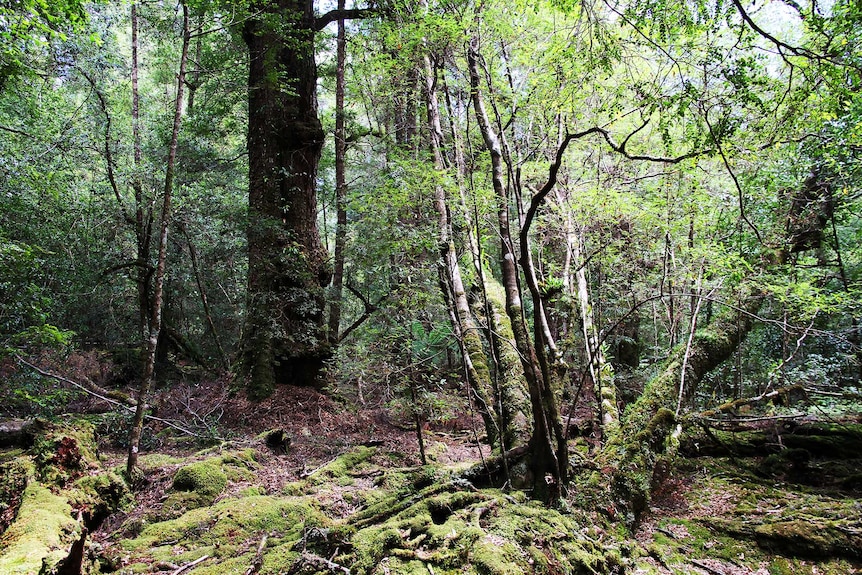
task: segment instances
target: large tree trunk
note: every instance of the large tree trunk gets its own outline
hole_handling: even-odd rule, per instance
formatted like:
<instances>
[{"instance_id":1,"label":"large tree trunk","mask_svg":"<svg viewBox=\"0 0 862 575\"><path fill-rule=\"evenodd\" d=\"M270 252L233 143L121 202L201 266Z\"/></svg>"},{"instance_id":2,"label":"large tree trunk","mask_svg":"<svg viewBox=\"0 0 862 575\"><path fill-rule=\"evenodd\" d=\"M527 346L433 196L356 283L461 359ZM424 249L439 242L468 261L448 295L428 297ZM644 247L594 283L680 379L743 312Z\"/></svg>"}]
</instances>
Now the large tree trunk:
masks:
<instances>
[{"instance_id":1,"label":"large tree trunk","mask_svg":"<svg viewBox=\"0 0 862 575\"><path fill-rule=\"evenodd\" d=\"M258 400L271 394L277 382L316 386L323 361L331 354L323 326L324 289L330 278L326 252L320 240L317 222L316 176L325 135L317 115L316 91L317 77L313 45L315 24L312 0L271 0L252 3L253 13L260 14L246 23L243 35L250 54L248 147L249 155L249 263L247 320L243 336L243 366L250 376L248 395Z\"/></svg>"}]
</instances>

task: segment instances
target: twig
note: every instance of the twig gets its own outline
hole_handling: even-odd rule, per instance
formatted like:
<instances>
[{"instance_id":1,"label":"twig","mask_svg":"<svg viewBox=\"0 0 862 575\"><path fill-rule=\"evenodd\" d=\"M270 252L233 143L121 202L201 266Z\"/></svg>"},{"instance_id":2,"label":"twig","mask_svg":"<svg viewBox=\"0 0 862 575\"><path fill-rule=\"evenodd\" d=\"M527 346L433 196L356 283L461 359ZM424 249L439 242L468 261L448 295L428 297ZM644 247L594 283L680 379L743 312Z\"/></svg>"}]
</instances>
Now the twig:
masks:
<instances>
[{"instance_id":1,"label":"twig","mask_svg":"<svg viewBox=\"0 0 862 575\"><path fill-rule=\"evenodd\" d=\"M707 418L703 418L702 421L714 424L725 424L729 423L740 424L759 422L768 421L772 421L788 419L797 419L805 417L806 413L798 413L794 414L770 416L743 418L723 419Z\"/></svg>"},{"instance_id":2,"label":"twig","mask_svg":"<svg viewBox=\"0 0 862 575\"><path fill-rule=\"evenodd\" d=\"M263 553L267 542L268 536L264 534L259 544L255 555L251 565L247 569L244 575L254 575L259 571L263 563Z\"/></svg>"},{"instance_id":3,"label":"twig","mask_svg":"<svg viewBox=\"0 0 862 575\"><path fill-rule=\"evenodd\" d=\"M47 377L72 385L91 395L109 403L123 408L129 411L134 411L136 403L131 405L108 397L90 389L86 386L62 376L48 372L28 362L16 354L15 357L19 362L32 369L41 375ZM144 415L147 420L157 421L193 437L200 437L202 436L168 420L150 415Z\"/></svg>"},{"instance_id":4,"label":"twig","mask_svg":"<svg viewBox=\"0 0 862 575\"><path fill-rule=\"evenodd\" d=\"M178 575L183 572L191 568L204 561L210 557L209 555L205 555L197 559L178 568L172 575Z\"/></svg>"},{"instance_id":5,"label":"twig","mask_svg":"<svg viewBox=\"0 0 862 575\"><path fill-rule=\"evenodd\" d=\"M331 459L320 466L316 468L309 472L304 470L300 475L300 479L305 479L318 472L325 467L339 458L340 455Z\"/></svg>"}]
</instances>

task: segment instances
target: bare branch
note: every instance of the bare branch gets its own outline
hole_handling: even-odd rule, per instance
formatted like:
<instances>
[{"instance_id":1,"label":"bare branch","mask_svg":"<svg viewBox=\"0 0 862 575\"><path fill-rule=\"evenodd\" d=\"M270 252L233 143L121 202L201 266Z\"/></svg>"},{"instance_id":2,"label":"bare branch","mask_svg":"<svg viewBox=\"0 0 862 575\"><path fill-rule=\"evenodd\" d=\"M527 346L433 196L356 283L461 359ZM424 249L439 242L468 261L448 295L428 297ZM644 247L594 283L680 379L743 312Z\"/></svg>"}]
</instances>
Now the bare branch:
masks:
<instances>
[{"instance_id":1,"label":"bare branch","mask_svg":"<svg viewBox=\"0 0 862 575\"><path fill-rule=\"evenodd\" d=\"M338 20L359 19L369 18L378 14L377 9L367 8L362 9L354 9L332 10L316 18L314 22L314 31L322 31L327 25Z\"/></svg>"}]
</instances>

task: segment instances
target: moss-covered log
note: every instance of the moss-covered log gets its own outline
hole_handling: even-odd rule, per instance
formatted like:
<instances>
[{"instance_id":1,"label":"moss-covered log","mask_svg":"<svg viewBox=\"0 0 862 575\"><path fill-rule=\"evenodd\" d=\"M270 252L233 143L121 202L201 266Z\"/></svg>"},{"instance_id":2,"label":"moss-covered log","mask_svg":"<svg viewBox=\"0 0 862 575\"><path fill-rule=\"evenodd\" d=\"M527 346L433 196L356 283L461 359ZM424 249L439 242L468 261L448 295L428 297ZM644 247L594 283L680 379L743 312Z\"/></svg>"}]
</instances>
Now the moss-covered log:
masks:
<instances>
[{"instance_id":1,"label":"moss-covered log","mask_svg":"<svg viewBox=\"0 0 862 575\"><path fill-rule=\"evenodd\" d=\"M659 459L672 453L681 428L675 416L680 400L692 397L703 377L731 356L753 326L753 317L761 305L762 297L749 293L740 309L728 309L716 317L712 323L696 332L689 345L681 345L674 349L662 368L646 385L642 394L626 411L618 432L610 436L602 454L605 463L613 470L611 474L612 492L616 500L615 504L625 510L628 522L633 524L647 507L651 489L654 469ZM685 387L680 394L680 385L684 380Z\"/></svg>"}]
</instances>

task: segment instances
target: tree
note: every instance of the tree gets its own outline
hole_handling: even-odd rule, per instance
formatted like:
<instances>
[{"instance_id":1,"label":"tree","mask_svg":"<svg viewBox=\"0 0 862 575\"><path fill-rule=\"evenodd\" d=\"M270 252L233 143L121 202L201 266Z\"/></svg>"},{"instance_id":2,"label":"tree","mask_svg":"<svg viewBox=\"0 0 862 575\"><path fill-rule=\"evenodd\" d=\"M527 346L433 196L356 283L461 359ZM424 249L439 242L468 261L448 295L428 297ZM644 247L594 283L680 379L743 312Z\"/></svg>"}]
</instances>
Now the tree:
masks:
<instances>
[{"instance_id":1,"label":"tree","mask_svg":"<svg viewBox=\"0 0 862 575\"><path fill-rule=\"evenodd\" d=\"M249 169L248 280L247 313L242 345L243 367L249 373L248 395L258 400L271 394L277 382L318 386L320 370L331 352L324 325L324 289L331 279L328 256L321 242L317 221L317 172L325 136L317 112L317 69L314 53L314 34L336 19L363 15L363 11L351 10L333 11L315 18L313 0L270 0L251 3L254 16L244 25L243 36L249 51L249 113L248 136Z\"/></svg>"},{"instance_id":2,"label":"tree","mask_svg":"<svg viewBox=\"0 0 862 575\"><path fill-rule=\"evenodd\" d=\"M168 234L172 216L175 170L178 141L182 121L188 52L191 35L189 20L189 10L187 4L182 4L182 45L177 78L175 107L166 163L160 215L160 231L157 244L158 255L156 265L151 306L151 316L148 323L141 383L137 397L137 403L130 433L129 448L126 469L127 478L132 478L136 468L144 418L150 391L154 383L157 346L163 325L163 310L168 241Z\"/></svg>"}]
</instances>

